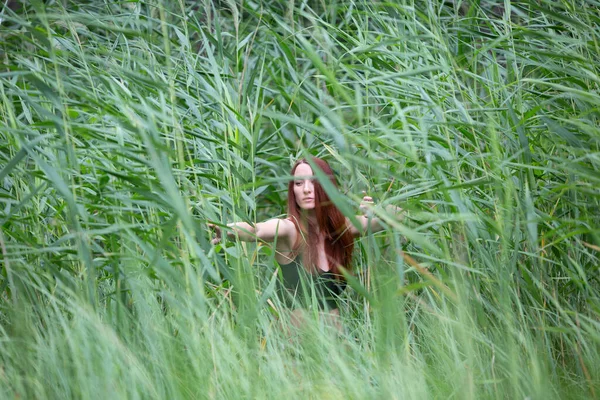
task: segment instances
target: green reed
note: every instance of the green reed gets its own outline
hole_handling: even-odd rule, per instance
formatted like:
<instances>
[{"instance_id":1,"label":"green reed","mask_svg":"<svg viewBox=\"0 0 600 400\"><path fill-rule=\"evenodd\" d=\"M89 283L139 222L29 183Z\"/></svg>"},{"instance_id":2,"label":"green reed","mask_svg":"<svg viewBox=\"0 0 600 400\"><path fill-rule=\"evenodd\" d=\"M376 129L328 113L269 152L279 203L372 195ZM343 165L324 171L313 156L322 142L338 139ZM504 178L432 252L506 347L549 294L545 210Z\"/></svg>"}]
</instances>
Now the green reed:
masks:
<instances>
[{"instance_id":1,"label":"green reed","mask_svg":"<svg viewBox=\"0 0 600 400\"><path fill-rule=\"evenodd\" d=\"M3 398L251 398L596 398L600 394L599 195L598 5L594 0L547 2L316 2L153 1L113 3L39 2L2 8L2 41L0 159L1 212L0 391ZM354 269L341 306L342 331L328 325L318 313L307 311L305 327L296 329L275 295L274 253L268 245L228 242L212 247L207 222L256 221L285 214L287 177L293 161L310 153L328 159L340 177L340 188L325 188L339 208L352 216L365 190L381 205L395 204L407 211L401 222L380 207L373 212L389 226L383 233L362 238L357 246Z\"/></svg>"}]
</instances>

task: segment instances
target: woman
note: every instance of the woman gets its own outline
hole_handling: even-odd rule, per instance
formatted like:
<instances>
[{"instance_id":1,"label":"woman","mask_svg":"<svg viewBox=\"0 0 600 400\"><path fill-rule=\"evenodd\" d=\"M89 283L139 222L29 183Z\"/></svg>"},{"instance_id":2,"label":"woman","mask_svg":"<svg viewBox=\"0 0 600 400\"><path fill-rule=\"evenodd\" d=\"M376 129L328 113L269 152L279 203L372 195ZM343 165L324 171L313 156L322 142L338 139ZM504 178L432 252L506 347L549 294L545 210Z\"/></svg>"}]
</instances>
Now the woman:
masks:
<instances>
[{"instance_id":1,"label":"woman","mask_svg":"<svg viewBox=\"0 0 600 400\"><path fill-rule=\"evenodd\" d=\"M336 314L338 313L335 300L345 288L345 281L341 269L351 270L351 261L355 238L368 231L374 232L383 229L378 219L365 216L357 216L358 227L351 223L331 201L315 177L310 163L304 158L295 163L291 171L292 179L288 185L288 216L284 219L275 218L253 225L243 222L228 223L230 229L227 233L228 237L236 237L243 241L253 241L258 240L275 243L275 258L281 268L284 286L294 299L305 300L315 298L320 306ZM337 181L331 168L324 160L314 157L310 159L313 165L326 175L333 184L337 186ZM373 203L371 197L365 196L360 208L364 211ZM218 238L213 240L215 244L220 240L221 230L214 225L209 225L216 231ZM312 283L308 285L302 283Z\"/></svg>"}]
</instances>

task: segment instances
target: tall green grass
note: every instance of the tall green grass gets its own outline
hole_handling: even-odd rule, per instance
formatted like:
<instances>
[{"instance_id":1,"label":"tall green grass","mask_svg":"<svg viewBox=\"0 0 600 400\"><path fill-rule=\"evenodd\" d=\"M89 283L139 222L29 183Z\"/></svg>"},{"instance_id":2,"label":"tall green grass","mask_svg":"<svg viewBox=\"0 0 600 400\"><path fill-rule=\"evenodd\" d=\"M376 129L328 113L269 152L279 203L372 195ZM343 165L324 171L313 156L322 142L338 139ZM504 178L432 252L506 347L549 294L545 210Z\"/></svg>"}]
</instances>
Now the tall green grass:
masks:
<instances>
[{"instance_id":1,"label":"tall green grass","mask_svg":"<svg viewBox=\"0 0 600 400\"><path fill-rule=\"evenodd\" d=\"M600 396L600 327L599 266L600 241L599 4L595 1L450 2L372 1L237 2L233 1L37 2L2 7L0 93L0 192L1 206L0 394L1 398L511 398L596 398ZM319 314L308 310L304 328L294 328L276 296L274 256L269 246L229 242L213 247L207 222L258 221L285 213L287 175L294 160L309 153L328 159L340 177L341 187L330 192L333 202L352 215L364 189L382 205L395 204L406 210L406 218L399 222L382 207L374 211L389 227L383 233L363 238L357 246L355 272L341 306L342 331L328 325Z\"/></svg>"}]
</instances>

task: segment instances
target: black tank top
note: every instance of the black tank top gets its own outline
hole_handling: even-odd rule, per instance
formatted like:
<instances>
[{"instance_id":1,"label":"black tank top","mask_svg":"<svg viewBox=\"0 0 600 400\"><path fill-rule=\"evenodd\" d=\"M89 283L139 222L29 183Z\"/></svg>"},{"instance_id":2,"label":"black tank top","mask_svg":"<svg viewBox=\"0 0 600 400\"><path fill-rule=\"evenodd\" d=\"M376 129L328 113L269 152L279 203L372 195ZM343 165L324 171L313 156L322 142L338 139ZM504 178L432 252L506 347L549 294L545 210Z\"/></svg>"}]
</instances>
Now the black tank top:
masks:
<instances>
[{"instance_id":1,"label":"black tank top","mask_svg":"<svg viewBox=\"0 0 600 400\"><path fill-rule=\"evenodd\" d=\"M305 306L309 305L313 292L320 306L330 309L334 309L338 308L336 300L341 294L345 290L346 282L337 278L334 274L328 271L323 271L319 269L320 273L311 273L306 270L302 264L301 255L297 255L289 264L280 264L283 288L285 288L284 298L288 297L286 303L290 306L290 300L294 300Z\"/></svg>"}]
</instances>

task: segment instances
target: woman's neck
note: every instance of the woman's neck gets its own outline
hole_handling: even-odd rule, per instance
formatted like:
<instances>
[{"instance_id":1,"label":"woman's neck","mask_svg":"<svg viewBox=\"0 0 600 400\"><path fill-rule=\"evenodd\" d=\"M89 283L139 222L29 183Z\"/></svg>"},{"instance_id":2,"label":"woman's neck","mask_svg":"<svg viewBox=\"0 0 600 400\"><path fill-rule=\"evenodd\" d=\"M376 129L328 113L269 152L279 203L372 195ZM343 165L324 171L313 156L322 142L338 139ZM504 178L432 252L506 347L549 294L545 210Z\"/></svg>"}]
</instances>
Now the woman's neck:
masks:
<instances>
[{"instance_id":1,"label":"woman's neck","mask_svg":"<svg viewBox=\"0 0 600 400\"><path fill-rule=\"evenodd\" d=\"M316 211L313 209L310 210L302 210L301 214L301 218L307 225L309 224L315 226L317 225Z\"/></svg>"},{"instance_id":2,"label":"woman's neck","mask_svg":"<svg viewBox=\"0 0 600 400\"><path fill-rule=\"evenodd\" d=\"M317 222L317 214L314 209L312 210L302 210L302 219L308 222Z\"/></svg>"}]
</instances>

